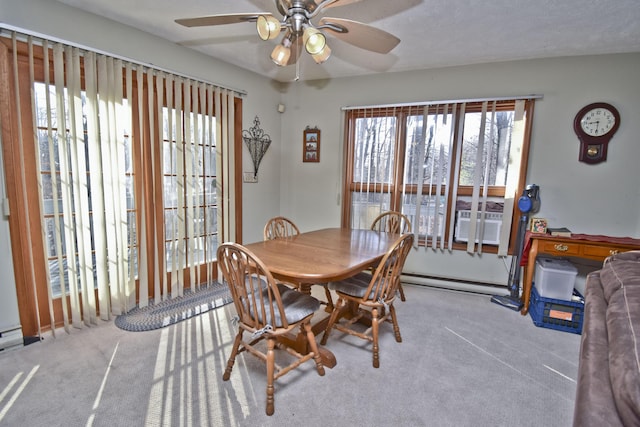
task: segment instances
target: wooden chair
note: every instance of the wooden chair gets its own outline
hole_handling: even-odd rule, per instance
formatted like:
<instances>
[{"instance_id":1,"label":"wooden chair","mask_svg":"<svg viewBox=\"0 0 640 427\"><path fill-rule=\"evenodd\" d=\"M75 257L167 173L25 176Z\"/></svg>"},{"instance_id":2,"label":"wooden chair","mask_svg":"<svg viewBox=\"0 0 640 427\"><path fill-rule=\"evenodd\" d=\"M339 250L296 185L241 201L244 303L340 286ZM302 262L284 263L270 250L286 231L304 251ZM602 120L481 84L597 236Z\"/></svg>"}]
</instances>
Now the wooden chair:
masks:
<instances>
[{"instance_id":1,"label":"wooden chair","mask_svg":"<svg viewBox=\"0 0 640 427\"><path fill-rule=\"evenodd\" d=\"M265 226L263 232L264 240L270 240L278 238L286 238L294 236L299 234L300 232L297 226L292 221L287 218L280 216L270 219Z\"/></svg>"},{"instance_id":2,"label":"wooden chair","mask_svg":"<svg viewBox=\"0 0 640 427\"><path fill-rule=\"evenodd\" d=\"M329 283L329 288L337 292L339 298L330 318L320 344L324 345L333 329L364 339L372 343L373 361L373 368L379 368L379 326L388 320L392 323L396 341L401 342L402 340L393 303L396 296L396 291L400 283L400 277L404 263L413 243L413 234L404 234L396 241L394 245L386 254L372 275L365 273L361 273L342 281ZM362 333L362 328L353 328L354 324L366 316L371 316L371 326ZM340 319L348 313L348 320L341 323Z\"/></svg>"},{"instance_id":3,"label":"wooden chair","mask_svg":"<svg viewBox=\"0 0 640 427\"><path fill-rule=\"evenodd\" d=\"M388 211L382 213L377 217L374 220L370 229L381 231L400 234L411 233L411 223L408 217L400 212L394 211ZM406 300L402 286L400 283L398 290L402 301L406 301Z\"/></svg>"},{"instance_id":4,"label":"wooden chair","mask_svg":"<svg viewBox=\"0 0 640 427\"><path fill-rule=\"evenodd\" d=\"M266 224L264 228L263 235L264 240L271 240L281 238L288 238L300 234L300 231L294 222L287 218L282 216L278 216L270 219ZM326 285L324 285L326 298L327 298L327 311L331 311L333 308L333 302L331 294ZM294 284L289 284L292 286L297 286Z\"/></svg>"},{"instance_id":5,"label":"wooden chair","mask_svg":"<svg viewBox=\"0 0 640 427\"><path fill-rule=\"evenodd\" d=\"M310 359L314 360L318 374L322 376L326 373L319 354L317 343L311 328L310 321L314 313L320 306L319 301L312 297L296 291L282 284L278 284L265 266L252 252L237 243L225 243L218 248L217 253L218 264L229 287L238 316L238 329L223 377L224 382L229 379L237 354L247 351L265 362L267 367L266 414L271 416L274 412L274 381ZM310 352L304 355L287 346L277 338L298 328L307 335ZM275 363L275 347L284 350L295 358L289 365L282 367ZM266 353L255 346L257 343L266 339ZM245 332L249 333L249 340L245 341L243 337Z\"/></svg>"},{"instance_id":6,"label":"wooden chair","mask_svg":"<svg viewBox=\"0 0 640 427\"><path fill-rule=\"evenodd\" d=\"M388 211L382 213L372 221L371 229L381 231L392 233L402 234L411 232L411 223L408 217L400 212L394 211Z\"/></svg>"}]
</instances>

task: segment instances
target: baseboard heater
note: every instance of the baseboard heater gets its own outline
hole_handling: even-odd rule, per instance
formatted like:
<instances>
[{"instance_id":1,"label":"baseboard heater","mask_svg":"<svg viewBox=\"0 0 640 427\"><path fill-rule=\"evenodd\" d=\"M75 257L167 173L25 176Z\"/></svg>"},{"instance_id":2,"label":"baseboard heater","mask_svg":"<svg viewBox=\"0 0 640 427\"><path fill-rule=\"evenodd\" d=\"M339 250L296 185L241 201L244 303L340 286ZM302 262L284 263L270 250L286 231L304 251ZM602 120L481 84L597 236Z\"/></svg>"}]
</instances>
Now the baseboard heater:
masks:
<instances>
[{"instance_id":1,"label":"baseboard heater","mask_svg":"<svg viewBox=\"0 0 640 427\"><path fill-rule=\"evenodd\" d=\"M506 291L506 285L493 284L489 283L477 282L467 280L439 277L423 275L412 273L403 273L401 276L402 283L413 284L434 287L444 289L491 295Z\"/></svg>"},{"instance_id":2,"label":"baseboard heater","mask_svg":"<svg viewBox=\"0 0 640 427\"><path fill-rule=\"evenodd\" d=\"M483 244L494 245L498 245L500 242L500 238L503 216L502 212L485 212L485 221L483 237ZM468 242L469 236L471 217L471 210L458 210L455 231L455 240L459 242ZM477 216L475 243L479 243L479 237L481 213L478 211Z\"/></svg>"},{"instance_id":3,"label":"baseboard heater","mask_svg":"<svg viewBox=\"0 0 640 427\"><path fill-rule=\"evenodd\" d=\"M24 345L22 330L20 325L8 328L0 331L0 351L19 347Z\"/></svg>"}]
</instances>

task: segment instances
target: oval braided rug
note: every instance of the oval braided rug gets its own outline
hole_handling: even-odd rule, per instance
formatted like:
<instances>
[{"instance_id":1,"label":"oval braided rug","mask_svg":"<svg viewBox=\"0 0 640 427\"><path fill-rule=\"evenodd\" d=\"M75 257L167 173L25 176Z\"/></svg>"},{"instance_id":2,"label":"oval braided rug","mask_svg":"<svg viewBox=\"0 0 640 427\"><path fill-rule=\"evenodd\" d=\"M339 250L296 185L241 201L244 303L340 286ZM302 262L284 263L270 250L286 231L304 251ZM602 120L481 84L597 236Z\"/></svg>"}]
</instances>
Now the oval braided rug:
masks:
<instances>
[{"instance_id":1,"label":"oval braided rug","mask_svg":"<svg viewBox=\"0 0 640 427\"><path fill-rule=\"evenodd\" d=\"M115 325L124 330L131 331L145 331L162 328L230 303L232 299L227 285L216 282L207 286L205 285L194 291L186 290L182 296L166 300L154 305L151 301L149 306L141 308L137 307L125 314L117 316L114 321Z\"/></svg>"}]
</instances>

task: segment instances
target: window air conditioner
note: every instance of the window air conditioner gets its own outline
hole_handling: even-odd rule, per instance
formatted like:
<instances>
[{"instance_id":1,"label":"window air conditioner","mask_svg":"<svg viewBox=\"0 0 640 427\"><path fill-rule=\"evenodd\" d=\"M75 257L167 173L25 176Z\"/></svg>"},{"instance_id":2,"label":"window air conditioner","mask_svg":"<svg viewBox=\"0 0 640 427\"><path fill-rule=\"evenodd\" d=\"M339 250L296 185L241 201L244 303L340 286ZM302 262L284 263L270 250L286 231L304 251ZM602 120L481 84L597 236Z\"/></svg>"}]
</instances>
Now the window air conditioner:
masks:
<instances>
[{"instance_id":1,"label":"window air conditioner","mask_svg":"<svg viewBox=\"0 0 640 427\"><path fill-rule=\"evenodd\" d=\"M495 245L499 244L503 213L499 212L485 212L485 222L483 240L483 244ZM469 238L469 233L471 214L471 210L459 210L457 213L457 218L455 230L456 241L461 242L468 242ZM480 230L480 222L481 214L479 211L477 214L478 221L476 224L476 234L475 242L479 244L479 238L478 234Z\"/></svg>"}]
</instances>

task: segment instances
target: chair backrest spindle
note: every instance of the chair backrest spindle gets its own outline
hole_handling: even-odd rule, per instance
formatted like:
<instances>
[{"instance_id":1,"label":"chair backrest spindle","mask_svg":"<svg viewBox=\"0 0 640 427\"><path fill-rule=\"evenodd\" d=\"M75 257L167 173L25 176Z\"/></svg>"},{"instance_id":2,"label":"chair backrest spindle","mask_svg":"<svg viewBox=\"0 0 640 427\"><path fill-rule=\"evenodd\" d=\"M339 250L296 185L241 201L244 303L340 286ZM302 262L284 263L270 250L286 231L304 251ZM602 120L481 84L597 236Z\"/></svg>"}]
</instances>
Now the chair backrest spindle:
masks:
<instances>
[{"instance_id":1,"label":"chair backrest spindle","mask_svg":"<svg viewBox=\"0 0 640 427\"><path fill-rule=\"evenodd\" d=\"M395 297L396 292L400 283L400 278L406 258L412 246L414 238L412 234L404 234L394 246L383 258L376 269L373 273L369 287L363 299L375 301L387 301Z\"/></svg>"},{"instance_id":2,"label":"chair backrest spindle","mask_svg":"<svg viewBox=\"0 0 640 427\"><path fill-rule=\"evenodd\" d=\"M376 217L372 223L371 229L386 232L399 234L410 233L411 231L411 223L408 217L400 212L394 211L387 211Z\"/></svg>"},{"instance_id":3,"label":"chair backrest spindle","mask_svg":"<svg viewBox=\"0 0 640 427\"><path fill-rule=\"evenodd\" d=\"M298 227L292 221L287 218L280 216L269 219L267 223L264 228L263 234L264 240L270 240L280 238L288 238L300 234Z\"/></svg>"},{"instance_id":4,"label":"chair backrest spindle","mask_svg":"<svg viewBox=\"0 0 640 427\"><path fill-rule=\"evenodd\" d=\"M250 324L256 329L261 329L268 325L288 328L280 294L275 280L264 264L247 249L233 243L229 243L220 247L218 255L218 261L224 277L228 279L230 289L236 310L241 320L246 324Z\"/></svg>"}]
</instances>

